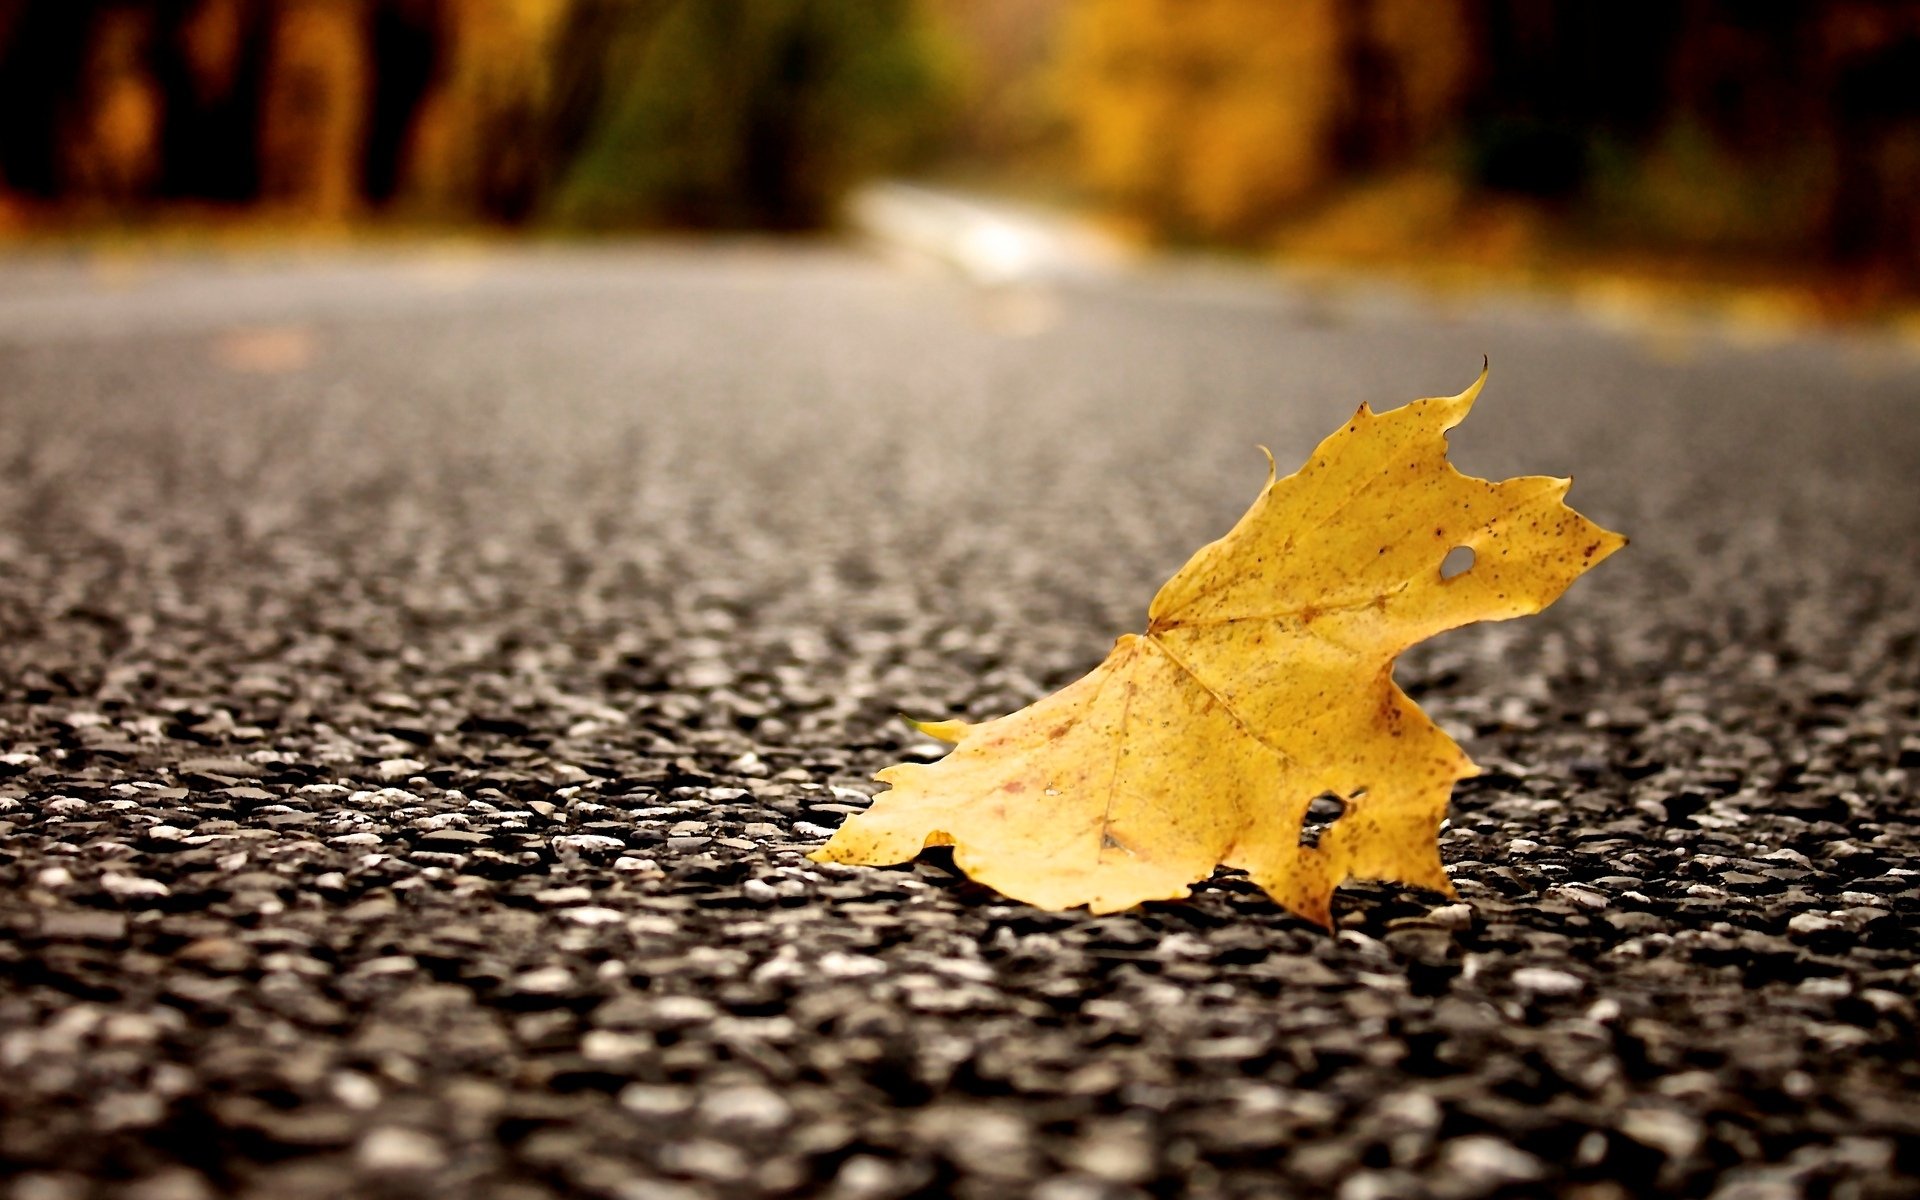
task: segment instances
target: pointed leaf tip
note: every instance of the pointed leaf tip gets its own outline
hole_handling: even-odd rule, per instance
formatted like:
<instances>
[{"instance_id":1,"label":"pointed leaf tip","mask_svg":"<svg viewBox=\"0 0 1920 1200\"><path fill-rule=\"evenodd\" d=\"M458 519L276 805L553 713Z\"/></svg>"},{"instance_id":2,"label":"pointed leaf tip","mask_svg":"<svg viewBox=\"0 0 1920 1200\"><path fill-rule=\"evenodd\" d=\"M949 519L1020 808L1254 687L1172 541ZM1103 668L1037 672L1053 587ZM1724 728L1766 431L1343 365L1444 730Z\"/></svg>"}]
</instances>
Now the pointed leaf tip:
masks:
<instances>
[{"instance_id":1,"label":"pointed leaf tip","mask_svg":"<svg viewBox=\"0 0 1920 1200\"><path fill-rule=\"evenodd\" d=\"M1451 430L1461 422L1472 408L1483 388L1490 372L1490 361L1483 357L1483 368L1477 377L1466 389L1454 396L1434 398L1426 403L1437 403L1444 413L1441 426L1442 430Z\"/></svg>"},{"instance_id":2,"label":"pointed leaf tip","mask_svg":"<svg viewBox=\"0 0 1920 1200\"><path fill-rule=\"evenodd\" d=\"M956 719L923 721L901 713L901 718L919 732L936 740L949 743L958 743L970 728L970 723Z\"/></svg>"},{"instance_id":3,"label":"pointed leaf tip","mask_svg":"<svg viewBox=\"0 0 1920 1200\"><path fill-rule=\"evenodd\" d=\"M1473 404L1484 387L1490 374L1490 359L1483 355L1483 368L1476 378L1457 398L1462 400L1468 408Z\"/></svg>"}]
</instances>

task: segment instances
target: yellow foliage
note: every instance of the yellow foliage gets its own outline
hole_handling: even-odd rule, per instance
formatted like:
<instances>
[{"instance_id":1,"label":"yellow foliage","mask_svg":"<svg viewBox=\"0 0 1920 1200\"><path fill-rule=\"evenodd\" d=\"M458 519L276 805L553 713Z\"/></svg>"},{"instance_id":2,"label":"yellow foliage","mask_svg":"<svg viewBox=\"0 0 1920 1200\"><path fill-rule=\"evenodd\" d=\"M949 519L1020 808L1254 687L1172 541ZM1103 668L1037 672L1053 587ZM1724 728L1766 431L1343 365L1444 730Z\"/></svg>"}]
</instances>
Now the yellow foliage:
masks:
<instances>
[{"instance_id":1,"label":"yellow foliage","mask_svg":"<svg viewBox=\"0 0 1920 1200\"><path fill-rule=\"evenodd\" d=\"M892 787L813 855L821 861L871 865L905 862L927 845L952 845L960 869L1006 895L1044 908L1110 911L1185 895L1220 864L1242 869L1284 907L1328 925L1332 891L1347 878L1393 880L1450 893L1435 841L1455 781L1476 773L1470 760L1392 681L1394 661L1408 647L1448 628L1535 613L1625 542L1563 504L1569 480L1535 476L1492 482L1461 475L1446 459L1445 434L1466 415L1486 376L1462 393L1376 414L1364 406L1293 475L1269 483L1230 533L1200 550L1154 597L1145 634L1121 636L1107 660L1083 679L1015 714L976 725L945 721L920 728L957 746L939 763L894 765L877 776ZM1301 836L1310 803L1330 792L1346 810L1312 847ZM1443 578L1441 561L1462 545L1475 553L1471 569Z\"/></svg>"},{"instance_id":2,"label":"yellow foliage","mask_svg":"<svg viewBox=\"0 0 1920 1200\"><path fill-rule=\"evenodd\" d=\"M1376 0L1370 9L1370 32L1384 56L1392 63L1406 135L1412 144L1426 144L1443 135L1457 118L1476 64L1474 24L1463 5L1432 0Z\"/></svg>"},{"instance_id":3,"label":"yellow foliage","mask_svg":"<svg viewBox=\"0 0 1920 1200\"><path fill-rule=\"evenodd\" d=\"M1083 180L1099 193L1165 228L1185 228L1210 236L1245 236L1307 200L1347 168L1336 156L1337 131L1358 105L1382 113L1402 140L1431 137L1452 118L1472 60L1460 4L1438 0L1380 0L1359 8L1344 0L1081 0L1067 9L1062 41L1061 104L1074 130ZM1362 80L1351 73L1357 56L1377 64L1379 79Z\"/></svg>"},{"instance_id":4,"label":"yellow foliage","mask_svg":"<svg viewBox=\"0 0 1920 1200\"><path fill-rule=\"evenodd\" d=\"M350 216L358 201L360 182L359 153L364 135L372 69L362 35L361 7L346 0L288 0L276 10L268 56L268 67L260 119L261 185L265 197L309 215L329 219Z\"/></svg>"},{"instance_id":5,"label":"yellow foliage","mask_svg":"<svg viewBox=\"0 0 1920 1200\"><path fill-rule=\"evenodd\" d=\"M162 114L159 94L151 79L141 70L139 58L148 27L141 14L130 11L109 11L100 18L97 38L90 50L87 77L89 94L70 133L67 155L73 176L99 194L118 201L133 198L149 186L158 170L158 139Z\"/></svg>"},{"instance_id":6,"label":"yellow foliage","mask_svg":"<svg viewBox=\"0 0 1920 1200\"><path fill-rule=\"evenodd\" d=\"M416 119L410 150L408 190L429 208L456 209L484 190L490 158L506 153L534 153L535 147L522 144L551 99L555 44L573 7L571 0L467 0L448 11L448 63Z\"/></svg>"},{"instance_id":7,"label":"yellow foliage","mask_svg":"<svg viewBox=\"0 0 1920 1200\"><path fill-rule=\"evenodd\" d=\"M246 33L242 0L202 0L185 16L178 38L181 51L190 67L189 83L200 103L212 103L227 96L234 85L242 63Z\"/></svg>"},{"instance_id":8,"label":"yellow foliage","mask_svg":"<svg viewBox=\"0 0 1920 1200\"><path fill-rule=\"evenodd\" d=\"M1063 43L1062 90L1066 110L1076 132L1084 177L1096 190L1166 222L1191 224L1208 233L1228 233L1322 183L1329 169L1324 148L1338 93L1335 0L1095 0L1069 8Z\"/></svg>"}]
</instances>

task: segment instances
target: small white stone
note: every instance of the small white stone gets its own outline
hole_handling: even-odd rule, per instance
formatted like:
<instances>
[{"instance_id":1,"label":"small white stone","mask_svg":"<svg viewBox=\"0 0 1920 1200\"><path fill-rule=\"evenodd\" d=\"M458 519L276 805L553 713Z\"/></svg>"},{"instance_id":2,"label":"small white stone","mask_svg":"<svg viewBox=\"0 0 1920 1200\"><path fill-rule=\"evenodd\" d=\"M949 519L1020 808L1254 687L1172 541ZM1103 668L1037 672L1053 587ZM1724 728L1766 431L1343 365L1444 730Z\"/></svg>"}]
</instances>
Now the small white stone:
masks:
<instances>
[{"instance_id":1,"label":"small white stone","mask_svg":"<svg viewBox=\"0 0 1920 1200\"><path fill-rule=\"evenodd\" d=\"M858 1155L847 1160L834 1177L833 1190L835 1194L857 1200L894 1195L897 1191L895 1169L884 1160L872 1155Z\"/></svg>"},{"instance_id":2,"label":"small white stone","mask_svg":"<svg viewBox=\"0 0 1920 1200\"><path fill-rule=\"evenodd\" d=\"M672 1117L684 1114L692 1107L693 1100L684 1087L632 1083L622 1090L619 1096L620 1105L630 1112L647 1117Z\"/></svg>"},{"instance_id":3,"label":"small white stone","mask_svg":"<svg viewBox=\"0 0 1920 1200\"><path fill-rule=\"evenodd\" d=\"M114 896L123 898L162 897L170 895L170 887L158 881L136 876L114 873L101 876L100 883L102 889Z\"/></svg>"},{"instance_id":4,"label":"small white stone","mask_svg":"<svg viewBox=\"0 0 1920 1200\"><path fill-rule=\"evenodd\" d=\"M1544 1177L1545 1169L1537 1158L1501 1139L1490 1135L1475 1135L1450 1141L1443 1150L1441 1171L1456 1174L1476 1187L1489 1188L1538 1180Z\"/></svg>"},{"instance_id":5,"label":"small white stone","mask_svg":"<svg viewBox=\"0 0 1920 1200\"><path fill-rule=\"evenodd\" d=\"M921 1136L935 1142L963 1168L983 1174L996 1175L1018 1175L1030 1159L1032 1133L1027 1124L1014 1115L984 1108L948 1106L924 1109L913 1122Z\"/></svg>"},{"instance_id":6,"label":"small white stone","mask_svg":"<svg viewBox=\"0 0 1920 1200\"><path fill-rule=\"evenodd\" d=\"M680 680L694 691L709 691L715 687L725 687L733 682L733 668L724 662L692 662L680 674Z\"/></svg>"},{"instance_id":7,"label":"small white stone","mask_svg":"<svg viewBox=\"0 0 1920 1200\"><path fill-rule=\"evenodd\" d=\"M1384 1124L1394 1131L1406 1130L1430 1133L1439 1129L1444 1115L1438 1101L1424 1092L1409 1090L1391 1094L1383 1098L1375 1107L1375 1116Z\"/></svg>"},{"instance_id":8,"label":"small white stone","mask_svg":"<svg viewBox=\"0 0 1920 1200\"><path fill-rule=\"evenodd\" d=\"M818 959L816 968L820 975L835 978L856 978L869 977L886 973L887 967L885 963L871 956L859 955L838 951L829 951Z\"/></svg>"},{"instance_id":9,"label":"small white stone","mask_svg":"<svg viewBox=\"0 0 1920 1200\"><path fill-rule=\"evenodd\" d=\"M564 993L574 986L574 977L566 968L556 965L522 973L513 979L513 986L521 991L533 994L551 995Z\"/></svg>"},{"instance_id":10,"label":"small white stone","mask_svg":"<svg viewBox=\"0 0 1920 1200\"><path fill-rule=\"evenodd\" d=\"M1406 1181L1395 1172L1376 1170L1362 1170L1348 1176L1342 1183L1336 1195L1338 1200L1396 1200L1405 1193Z\"/></svg>"},{"instance_id":11,"label":"small white stone","mask_svg":"<svg viewBox=\"0 0 1920 1200\"><path fill-rule=\"evenodd\" d=\"M1597 889L1575 884L1550 887L1547 892L1548 897L1562 900L1584 908L1596 910L1607 908L1610 902L1606 894Z\"/></svg>"},{"instance_id":12,"label":"small white stone","mask_svg":"<svg viewBox=\"0 0 1920 1200\"><path fill-rule=\"evenodd\" d=\"M615 1182L609 1194L613 1200L706 1200L710 1193L694 1186L658 1178L642 1177Z\"/></svg>"},{"instance_id":13,"label":"small white stone","mask_svg":"<svg viewBox=\"0 0 1920 1200\"><path fill-rule=\"evenodd\" d=\"M354 970L354 974L361 976L377 976L404 974L414 971L418 966L417 960L410 955L386 955L364 961Z\"/></svg>"},{"instance_id":14,"label":"small white stone","mask_svg":"<svg viewBox=\"0 0 1920 1200\"><path fill-rule=\"evenodd\" d=\"M615 909L598 906L584 906L560 910L559 914L562 918L587 926L596 926L621 923L626 915Z\"/></svg>"},{"instance_id":15,"label":"small white stone","mask_svg":"<svg viewBox=\"0 0 1920 1200\"><path fill-rule=\"evenodd\" d=\"M1708 1200L1800 1200L1806 1193L1802 1184L1787 1173L1791 1168L1783 1167L1742 1167L1723 1173Z\"/></svg>"},{"instance_id":16,"label":"small white stone","mask_svg":"<svg viewBox=\"0 0 1920 1200\"><path fill-rule=\"evenodd\" d=\"M147 1093L112 1093L94 1105L94 1117L97 1127L104 1132L132 1129L146 1129L159 1124L165 1116L165 1105L160 1097Z\"/></svg>"},{"instance_id":17,"label":"small white stone","mask_svg":"<svg viewBox=\"0 0 1920 1200\"><path fill-rule=\"evenodd\" d=\"M1030 1194L1032 1200L1103 1200L1112 1193L1108 1185L1097 1179L1064 1175L1041 1182Z\"/></svg>"},{"instance_id":18,"label":"small white stone","mask_svg":"<svg viewBox=\"0 0 1920 1200\"><path fill-rule=\"evenodd\" d=\"M1697 1121L1683 1113L1665 1108L1636 1107L1627 1109L1619 1120L1620 1132L1634 1141L1659 1151L1670 1159L1681 1160L1689 1158L1699 1149L1704 1137L1704 1130Z\"/></svg>"},{"instance_id":19,"label":"small white stone","mask_svg":"<svg viewBox=\"0 0 1920 1200\"><path fill-rule=\"evenodd\" d=\"M1800 913L1791 918L1788 924L1789 934L1808 936L1843 928L1841 923L1815 913Z\"/></svg>"},{"instance_id":20,"label":"small white stone","mask_svg":"<svg viewBox=\"0 0 1920 1200\"><path fill-rule=\"evenodd\" d=\"M658 1151L663 1164L668 1170L698 1177L717 1183L728 1184L744 1178L751 1169L751 1164L741 1149L732 1145L710 1139L694 1139L669 1143Z\"/></svg>"},{"instance_id":21,"label":"small white stone","mask_svg":"<svg viewBox=\"0 0 1920 1200\"><path fill-rule=\"evenodd\" d=\"M1154 1139L1131 1122L1113 1122L1091 1129L1071 1151L1071 1161L1079 1170L1103 1180L1128 1184L1143 1184L1155 1174Z\"/></svg>"},{"instance_id":22,"label":"small white stone","mask_svg":"<svg viewBox=\"0 0 1920 1200\"><path fill-rule=\"evenodd\" d=\"M580 1043L581 1055L590 1061L601 1063L615 1063L629 1061L653 1049L656 1045L652 1038L626 1034L609 1030L591 1030L583 1036Z\"/></svg>"},{"instance_id":23,"label":"small white stone","mask_svg":"<svg viewBox=\"0 0 1920 1200\"><path fill-rule=\"evenodd\" d=\"M1427 921L1440 928L1455 931L1464 930L1471 927L1473 916L1472 910L1469 905L1463 903L1440 906L1430 911L1426 916Z\"/></svg>"},{"instance_id":24,"label":"small white stone","mask_svg":"<svg viewBox=\"0 0 1920 1200\"><path fill-rule=\"evenodd\" d=\"M335 1098L348 1108L358 1111L369 1111L379 1104L382 1094L378 1084L366 1075L355 1072L340 1072L331 1079L331 1089Z\"/></svg>"},{"instance_id":25,"label":"small white stone","mask_svg":"<svg viewBox=\"0 0 1920 1200\"><path fill-rule=\"evenodd\" d=\"M769 1131L785 1125L792 1115L791 1106L773 1090L755 1085L739 1085L719 1088L707 1094L700 1103L699 1111L702 1119L713 1125L753 1131Z\"/></svg>"},{"instance_id":26,"label":"small white stone","mask_svg":"<svg viewBox=\"0 0 1920 1200\"><path fill-rule=\"evenodd\" d=\"M1525 967L1513 972L1511 979L1515 986L1525 991L1539 995L1554 996L1568 996L1576 994L1584 989L1584 983L1579 977L1568 972L1546 967Z\"/></svg>"},{"instance_id":27,"label":"small white stone","mask_svg":"<svg viewBox=\"0 0 1920 1200\"><path fill-rule=\"evenodd\" d=\"M177 1009L161 1008L153 1011L166 1016L126 1012L110 1014L101 1022L98 1035L104 1043L111 1045L146 1045L157 1041L167 1028L178 1028L182 1023Z\"/></svg>"},{"instance_id":28,"label":"small white stone","mask_svg":"<svg viewBox=\"0 0 1920 1200\"><path fill-rule=\"evenodd\" d=\"M577 834L554 837L552 844L557 851L579 853L593 851L607 851L624 849L625 845L620 839L604 835Z\"/></svg>"},{"instance_id":29,"label":"small white stone","mask_svg":"<svg viewBox=\"0 0 1920 1200\"><path fill-rule=\"evenodd\" d=\"M404 1173L432 1171L446 1165L447 1154L437 1140L422 1132L396 1127L383 1127L371 1131L360 1141L356 1156L360 1166L373 1171Z\"/></svg>"},{"instance_id":30,"label":"small white stone","mask_svg":"<svg viewBox=\"0 0 1920 1200\"><path fill-rule=\"evenodd\" d=\"M712 1020L718 1013L718 1009L709 1001L697 996L662 996L651 1005L652 1015L656 1021L665 1024L691 1025Z\"/></svg>"}]
</instances>

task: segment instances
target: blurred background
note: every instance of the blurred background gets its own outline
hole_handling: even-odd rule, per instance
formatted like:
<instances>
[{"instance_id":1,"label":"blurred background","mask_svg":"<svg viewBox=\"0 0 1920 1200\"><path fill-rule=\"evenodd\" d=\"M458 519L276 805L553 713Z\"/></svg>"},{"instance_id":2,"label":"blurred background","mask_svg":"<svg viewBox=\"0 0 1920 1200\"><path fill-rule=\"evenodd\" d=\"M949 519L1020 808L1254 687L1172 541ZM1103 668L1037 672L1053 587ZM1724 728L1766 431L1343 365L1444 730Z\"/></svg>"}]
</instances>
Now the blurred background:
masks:
<instances>
[{"instance_id":1,"label":"blurred background","mask_svg":"<svg viewBox=\"0 0 1920 1200\"><path fill-rule=\"evenodd\" d=\"M1892 0L1760 5L1698 0L795 0L0 0L0 232L11 237L184 227L822 230L843 223L864 180L908 177L973 196L1012 197L1083 215L1115 239L1481 277L1605 270L1648 278L1787 281L1827 310L1856 311L1912 296L1920 272L1920 3Z\"/></svg>"}]
</instances>

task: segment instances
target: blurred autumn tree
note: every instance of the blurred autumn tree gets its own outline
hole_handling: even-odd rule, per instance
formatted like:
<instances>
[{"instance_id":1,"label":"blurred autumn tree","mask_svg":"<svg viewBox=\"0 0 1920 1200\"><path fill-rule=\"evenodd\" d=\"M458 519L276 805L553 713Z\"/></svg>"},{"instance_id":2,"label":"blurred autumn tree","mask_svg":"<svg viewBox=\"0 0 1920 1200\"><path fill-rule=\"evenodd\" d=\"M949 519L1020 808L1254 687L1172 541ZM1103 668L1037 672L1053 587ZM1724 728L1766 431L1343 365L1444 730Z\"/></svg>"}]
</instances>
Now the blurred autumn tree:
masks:
<instances>
[{"instance_id":1,"label":"blurred autumn tree","mask_svg":"<svg viewBox=\"0 0 1920 1200\"><path fill-rule=\"evenodd\" d=\"M1159 238L1243 245L1330 243L1391 256L1545 231L1613 247L1848 264L1920 285L1920 0L1828 0L1820 4L1757 4L1728 0L806 0L0 0L0 207L110 217L152 205L254 205L334 219L388 210L436 218L710 227L808 228L828 221L843 190L867 172L933 166L953 180L1084 195Z\"/></svg>"},{"instance_id":2,"label":"blurred autumn tree","mask_svg":"<svg viewBox=\"0 0 1920 1200\"><path fill-rule=\"evenodd\" d=\"M862 173L900 161L937 125L944 90L941 41L916 0L338 0L0 0L0 188L49 206L113 214L156 202L269 205L289 213L339 219L390 206L429 215L518 221L543 216L598 223L804 228L827 221L838 193Z\"/></svg>"},{"instance_id":3,"label":"blurred autumn tree","mask_svg":"<svg viewBox=\"0 0 1920 1200\"><path fill-rule=\"evenodd\" d=\"M608 22L611 50L602 69L606 103L559 190L557 215L574 224L666 223L692 227L804 228L826 223L837 199L857 176L900 158L922 144L941 97L941 46L919 6L910 0L700 0L690 3L629 7L626 15Z\"/></svg>"},{"instance_id":4,"label":"blurred autumn tree","mask_svg":"<svg viewBox=\"0 0 1920 1200\"><path fill-rule=\"evenodd\" d=\"M1090 191L1165 237L1245 243L1342 200L1359 183L1421 170L1444 184L1419 194L1446 199L1428 234L1458 229L1462 212L1492 197L1522 197L1563 227L1621 242L1873 264L1920 279L1920 2L1913 0L1833 0L1820 4L1759 5L1728 0L1073 0L1063 6L1059 99L1072 130L1072 160ZM1417 194L1403 188L1390 205L1361 211L1362 223L1402 223Z\"/></svg>"},{"instance_id":5,"label":"blurred autumn tree","mask_svg":"<svg viewBox=\"0 0 1920 1200\"><path fill-rule=\"evenodd\" d=\"M1014 183L1028 189L1059 190L1064 119L1055 67L1061 39L1063 0L931 0L931 13L939 36L948 89L953 99L938 132L935 160L943 176L977 180L996 188Z\"/></svg>"},{"instance_id":6,"label":"blurred autumn tree","mask_svg":"<svg viewBox=\"0 0 1920 1200\"><path fill-rule=\"evenodd\" d=\"M1470 47L1455 6L1440 0L1085 0L1067 9L1061 90L1076 133L1079 165L1086 183L1169 234L1228 240L1252 236L1353 169L1373 167L1444 128L1465 89Z\"/></svg>"}]
</instances>

